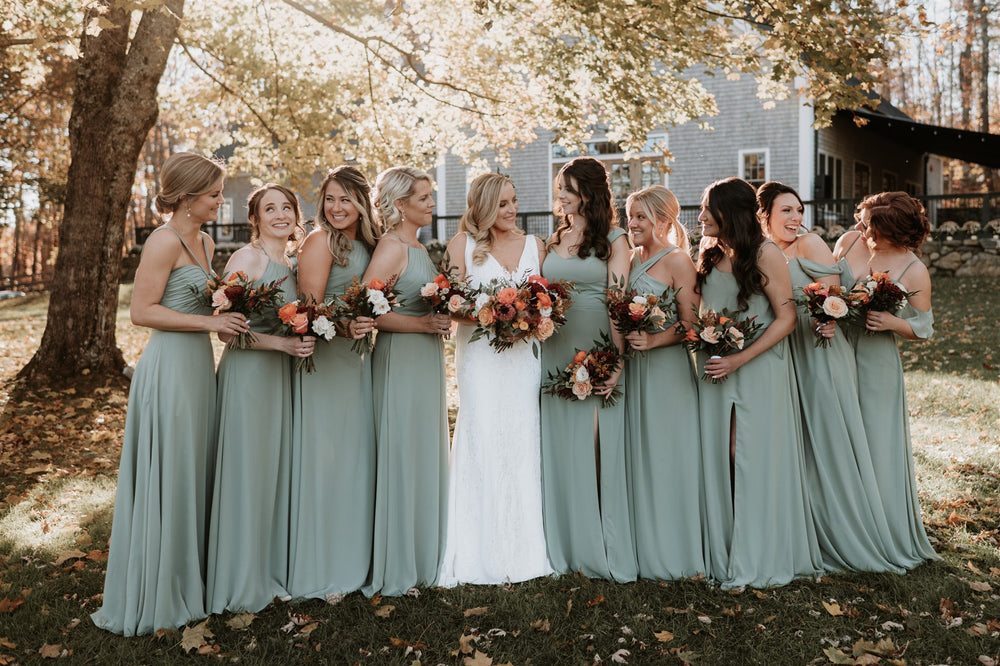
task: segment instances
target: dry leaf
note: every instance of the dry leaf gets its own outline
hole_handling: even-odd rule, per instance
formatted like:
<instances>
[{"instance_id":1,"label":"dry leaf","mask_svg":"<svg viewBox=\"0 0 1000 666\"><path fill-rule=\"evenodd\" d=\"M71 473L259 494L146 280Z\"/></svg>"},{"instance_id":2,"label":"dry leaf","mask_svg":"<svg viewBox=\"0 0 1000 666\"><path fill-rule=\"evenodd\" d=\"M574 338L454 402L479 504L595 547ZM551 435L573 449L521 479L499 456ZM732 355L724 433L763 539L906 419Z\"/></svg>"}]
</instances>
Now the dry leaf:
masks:
<instances>
[{"instance_id":1,"label":"dry leaf","mask_svg":"<svg viewBox=\"0 0 1000 666\"><path fill-rule=\"evenodd\" d=\"M978 575L984 575L982 571L971 561L967 561L966 566L969 570Z\"/></svg>"},{"instance_id":2,"label":"dry leaf","mask_svg":"<svg viewBox=\"0 0 1000 666\"><path fill-rule=\"evenodd\" d=\"M854 666L873 666L881 662L881 657L868 653L867 653L862 655L854 660Z\"/></svg>"},{"instance_id":3,"label":"dry leaf","mask_svg":"<svg viewBox=\"0 0 1000 666\"><path fill-rule=\"evenodd\" d=\"M244 612L236 615L226 621L226 625L231 629L236 630L243 630L249 627L256 617L254 613Z\"/></svg>"},{"instance_id":4,"label":"dry leaf","mask_svg":"<svg viewBox=\"0 0 1000 666\"><path fill-rule=\"evenodd\" d=\"M854 659L837 648L830 647L823 650L824 653L832 664L849 665L854 664Z\"/></svg>"},{"instance_id":5,"label":"dry leaf","mask_svg":"<svg viewBox=\"0 0 1000 666\"><path fill-rule=\"evenodd\" d=\"M91 550L86 554L86 559L97 562L102 562L107 561L108 557L108 550Z\"/></svg>"},{"instance_id":6,"label":"dry leaf","mask_svg":"<svg viewBox=\"0 0 1000 666\"><path fill-rule=\"evenodd\" d=\"M207 644L207 639L215 637L208 626L209 619L207 619L193 626L185 627L182 634L181 646L185 653L198 649Z\"/></svg>"},{"instance_id":7,"label":"dry leaf","mask_svg":"<svg viewBox=\"0 0 1000 666\"><path fill-rule=\"evenodd\" d=\"M971 589L978 592L991 592L993 588L992 588L990 584L985 582L979 581L969 581L968 584Z\"/></svg>"},{"instance_id":8,"label":"dry leaf","mask_svg":"<svg viewBox=\"0 0 1000 666\"><path fill-rule=\"evenodd\" d=\"M474 644L479 640L479 636L470 634L463 634L459 640L459 648L451 653L451 656L455 657L461 654L468 655L473 653L474 649Z\"/></svg>"},{"instance_id":9,"label":"dry leaf","mask_svg":"<svg viewBox=\"0 0 1000 666\"><path fill-rule=\"evenodd\" d=\"M11 648L16 648L16 643L11 642L10 640L5 637L0 637L0 647Z\"/></svg>"},{"instance_id":10,"label":"dry leaf","mask_svg":"<svg viewBox=\"0 0 1000 666\"><path fill-rule=\"evenodd\" d=\"M598 595L598 596L586 602L586 606L589 608L601 604L605 602L605 597L602 595Z\"/></svg>"},{"instance_id":11,"label":"dry leaf","mask_svg":"<svg viewBox=\"0 0 1000 666\"><path fill-rule=\"evenodd\" d=\"M530 627L538 631L545 632L549 632L551 628L549 620L547 618L536 620L529 623Z\"/></svg>"},{"instance_id":12,"label":"dry leaf","mask_svg":"<svg viewBox=\"0 0 1000 666\"><path fill-rule=\"evenodd\" d=\"M671 642L674 638L674 634L668 630L664 630L660 632L654 632L654 637L660 642Z\"/></svg>"},{"instance_id":13,"label":"dry leaf","mask_svg":"<svg viewBox=\"0 0 1000 666\"><path fill-rule=\"evenodd\" d=\"M567 602L567 608L565 617L568 618L570 614L572 609L573 603L572 599L568 599Z\"/></svg>"},{"instance_id":14,"label":"dry leaf","mask_svg":"<svg viewBox=\"0 0 1000 666\"><path fill-rule=\"evenodd\" d=\"M464 612L464 617L482 616L487 614L488 610L487 605L482 607L477 607L466 609Z\"/></svg>"},{"instance_id":15,"label":"dry leaf","mask_svg":"<svg viewBox=\"0 0 1000 666\"><path fill-rule=\"evenodd\" d=\"M832 616L840 616L844 614L844 613L839 604L835 602L829 603L823 600L822 604L828 613Z\"/></svg>"},{"instance_id":16,"label":"dry leaf","mask_svg":"<svg viewBox=\"0 0 1000 666\"><path fill-rule=\"evenodd\" d=\"M630 651L623 648L618 650L610 655L611 661L615 663L628 663L627 659L630 655Z\"/></svg>"},{"instance_id":17,"label":"dry leaf","mask_svg":"<svg viewBox=\"0 0 1000 666\"><path fill-rule=\"evenodd\" d=\"M481 651L476 650L473 656L463 658L463 666L492 666L494 660Z\"/></svg>"},{"instance_id":18,"label":"dry leaf","mask_svg":"<svg viewBox=\"0 0 1000 666\"><path fill-rule=\"evenodd\" d=\"M989 630L986 624L977 622L968 628L969 633L976 636L983 636L988 634Z\"/></svg>"},{"instance_id":19,"label":"dry leaf","mask_svg":"<svg viewBox=\"0 0 1000 666\"><path fill-rule=\"evenodd\" d=\"M985 666L997 666L997 661L991 657L985 655L981 655L978 657L978 661Z\"/></svg>"},{"instance_id":20,"label":"dry leaf","mask_svg":"<svg viewBox=\"0 0 1000 666\"><path fill-rule=\"evenodd\" d=\"M384 605L376 609L375 615L380 618L388 618L395 609L396 607L393 605Z\"/></svg>"},{"instance_id":21,"label":"dry leaf","mask_svg":"<svg viewBox=\"0 0 1000 666\"><path fill-rule=\"evenodd\" d=\"M24 603L24 597L19 597L13 600L8 597L4 597L3 599L0 599L0 613L11 613Z\"/></svg>"},{"instance_id":22,"label":"dry leaf","mask_svg":"<svg viewBox=\"0 0 1000 666\"><path fill-rule=\"evenodd\" d=\"M69 560L76 559L85 558L88 554L78 549L66 551L59 554L59 555L54 563L56 566L60 566Z\"/></svg>"},{"instance_id":23,"label":"dry leaf","mask_svg":"<svg viewBox=\"0 0 1000 666\"><path fill-rule=\"evenodd\" d=\"M52 659L59 658L62 653L62 646L58 644L52 645L46 643L38 650L38 654L43 658L48 659Z\"/></svg>"}]
</instances>

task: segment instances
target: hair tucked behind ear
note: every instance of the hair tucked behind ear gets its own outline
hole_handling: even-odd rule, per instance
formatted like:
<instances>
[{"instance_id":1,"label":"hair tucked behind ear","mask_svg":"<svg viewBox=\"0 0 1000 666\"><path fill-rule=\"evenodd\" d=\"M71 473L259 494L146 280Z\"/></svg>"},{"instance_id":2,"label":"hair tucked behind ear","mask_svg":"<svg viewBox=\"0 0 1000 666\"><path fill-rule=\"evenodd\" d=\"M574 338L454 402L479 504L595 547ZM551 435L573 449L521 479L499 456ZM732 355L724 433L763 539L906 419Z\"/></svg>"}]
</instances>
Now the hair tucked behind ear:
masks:
<instances>
[{"instance_id":1,"label":"hair tucked behind ear","mask_svg":"<svg viewBox=\"0 0 1000 666\"><path fill-rule=\"evenodd\" d=\"M611 229L618 226L618 215L610 185L609 175L603 164L595 158L584 156L572 159L561 168L556 179L556 184L562 179L567 189L581 198L580 215L588 222L577 250L577 255L581 258L588 257L592 249L598 259L607 260L611 254L611 245L607 237ZM561 219L552 239L546 244L546 249L558 243L565 231L569 229L571 224L569 217L564 214L558 200L554 203L554 214ZM569 181L571 177L576 180L577 191L573 190Z\"/></svg>"},{"instance_id":2,"label":"hair tucked behind ear","mask_svg":"<svg viewBox=\"0 0 1000 666\"><path fill-rule=\"evenodd\" d=\"M860 215L863 210L869 211L869 225L876 236L897 246L907 248L920 256L920 248L930 231L929 223L923 204L918 200L903 191L877 193L869 196L859 202L855 216L860 222Z\"/></svg>"},{"instance_id":3,"label":"hair tucked behind ear","mask_svg":"<svg viewBox=\"0 0 1000 666\"><path fill-rule=\"evenodd\" d=\"M376 216L386 230L392 229L402 221L402 215L394 203L400 199L407 199L415 193L417 181L424 180L433 185L433 181L427 173L417 168L406 166L397 166L385 170L378 175L375 182L374 205Z\"/></svg>"},{"instance_id":4,"label":"hair tucked behind ear","mask_svg":"<svg viewBox=\"0 0 1000 666\"><path fill-rule=\"evenodd\" d=\"M705 189L701 206L710 213L720 230L717 238L703 237L697 268L697 282L699 291L714 267L724 256L724 247L732 251L732 271L738 285L738 306L741 311L746 310L750 296L755 293L762 293L766 278L758 265L758 254L765 239L756 214L757 206L756 193L752 185L741 179L733 177L714 182Z\"/></svg>"},{"instance_id":5,"label":"hair tucked behind ear","mask_svg":"<svg viewBox=\"0 0 1000 666\"><path fill-rule=\"evenodd\" d=\"M374 216L371 200L371 189L365 176L355 167L348 165L341 165L330 171L320 185L314 225L326 231L328 235L328 245L335 264L339 266L347 266L354 242L360 242L369 253L373 252L382 231ZM358 228L355 241L351 240L342 230L336 229L326 217L324 204L327 186L333 182L338 183L343 189L351 203L359 213Z\"/></svg>"},{"instance_id":6,"label":"hair tucked behind ear","mask_svg":"<svg viewBox=\"0 0 1000 666\"><path fill-rule=\"evenodd\" d=\"M661 185L652 185L629 195L626 201L626 210L629 210L634 203L640 206L650 221L654 223L654 232L659 239L666 244L672 244L686 253L689 253L690 243L687 231L679 221L680 207L675 195L668 189Z\"/></svg>"},{"instance_id":7,"label":"hair tucked behind ear","mask_svg":"<svg viewBox=\"0 0 1000 666\"><path fill-rule=\"evenodd\" d=\"M155 198L155 203L158 213L165 214L176 212L185 199L199 196L213 190L226 175L224 166L221 162L203 157L192 152L177 152L166 159L159 175L159 190Z\"/></svg>"},{"instance_id":8,"label":"hair tucked behind ear","mask_svg":"<svg viewBox=\"0 0 1000 666\"><path fill-rule=\"evenodd\" d=\"M479 176L471 183L467 199L467 209L460 221L459 231L464 231L475 244L472 256L473 263L477 265L483 264L492 248L492 239L491 230L499 217L500 201L505 187L512 183L508 177L495 173L488 173Z\"/></svg>"}]
</instances>

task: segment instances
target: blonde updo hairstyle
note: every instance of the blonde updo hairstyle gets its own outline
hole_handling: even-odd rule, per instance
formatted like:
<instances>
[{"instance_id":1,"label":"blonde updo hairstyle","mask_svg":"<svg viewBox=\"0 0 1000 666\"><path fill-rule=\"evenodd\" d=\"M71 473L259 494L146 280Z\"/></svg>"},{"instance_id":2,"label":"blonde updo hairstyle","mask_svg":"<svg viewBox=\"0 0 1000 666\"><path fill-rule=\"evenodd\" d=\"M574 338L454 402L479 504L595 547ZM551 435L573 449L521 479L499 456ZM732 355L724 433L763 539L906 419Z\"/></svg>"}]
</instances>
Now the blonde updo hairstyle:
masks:
<instances>
[{"instance_id":1,"label":"blonde updo hairstyle","mask_svg":"<svg viewBox=\"0 0 1000 666\"><path fill-rule=\"evenodd\" d=\"M385 170L378 175L375 182L374 205L376 217L384 229L389 230L393 228L403 221L403 213L396 207L395 202L401 199L407 199L415 193L417 181L425 180L433 186L433 181L427 173L417 168L406 166L397 166Z\"/></svg>"},{"instance_id":2,"label":"blonde updo hairstyle","mask_svg":"<svg viewBox=\"0 0 1000 666\"><path fill-rule=\"evenodd\" d=\"M381 234L381 229L372 209L371 187L363 174L355 167L348 165L341 165L330 171L323 181L319 189L319 197L316 216L313 223L318 228L325 230L328 235L328 245L335 264L339 266L347 266L354 242L342 231L334 227L325 215L325 204L326 190L330 183L335 182L341 186L352 204L359 214L356 241L361 243L371 255Z\"/></svg>"},{"instance_id":3,"label":"blonde updo hairstyle","mask_svg":"<svg viewBox=\"0 0 1000 666\"><path fill-rule=\"evenodd\" d=\"M190 152L178 152L167 158L160 172L159 181L159 191L155 198L155 205L158 212L163 215L176 213L186 200L208 193L217 187L226 174L224 166L221 162Z\"/></svg>"},{"instance_id":4,"label":"blonde updo hairstyle","mask_svg":"<svg viewBox=\"0 0 1000 666\"><path fill-rule=\"evenodd\" d=\"M675 195L663 185L651 185L628 196L626 200L626 213L630 210L633 204L637 204L654 225L654 233L658 239L666 244L672 244L688 254L690 245L687 231L679 221L680 207Z\"/></svg>"},{"instance_id":5,"label":"blonde updo hairstyle","mask_svg":"<svg viewBox=\"0 0 1000 666\"><path fill-rule=\"evenodd\" d=\"M280 192L291 205L293 209L294 220L292 228L287 238L288 243L297 241L304 236L304 227L300 207L296 196L288 187L273 183L268 183L253 191L249 196L247 201L248 217L251 227L251 243L255 242L260 236L259 221L261 199L270 191Z\"/></svg>"},{"instance_id":6,"label":"blonde updo hairstyle","mask_svg":"<svg viewBox=\"0 0 1000 666\"><path fill-rule=\"evenodd\" d=\"M500 203L504 188L509 184L514 186L508 177L497 173L488 173L479 176L472 181L467 198L467 210L460 219L459 231L464 231L475 244L472 256L473 263L478 266L483 264L492 248L493 241L491 230L499 217Z\"/></svg>"}]
</instances>

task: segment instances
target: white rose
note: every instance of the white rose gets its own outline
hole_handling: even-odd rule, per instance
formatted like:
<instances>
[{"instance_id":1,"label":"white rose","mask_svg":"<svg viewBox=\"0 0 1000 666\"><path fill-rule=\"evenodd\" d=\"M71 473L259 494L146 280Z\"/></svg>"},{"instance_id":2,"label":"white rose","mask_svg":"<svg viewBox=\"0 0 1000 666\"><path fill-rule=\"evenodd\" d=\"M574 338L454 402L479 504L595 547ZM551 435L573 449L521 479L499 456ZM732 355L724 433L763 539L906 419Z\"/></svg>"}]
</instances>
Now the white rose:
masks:
<instances>
[{"instance_id":1,"label":"white rose","mask_svg":"<svg viewBox=\"0 0 1000 666\"><path fill-rule=\"evenodd\" d=\"M633 297L632 302L638 304L647 305L647 300L645 296L640 294Z\"/></svg>"},{"instance_id":2,"label":"white rose","mask_svg":"<svg viewBox=\"0 0 1000 666\"><path fill-rule=\"evenodd\" d=\"M324 316L321 315L314 320L312 326L313 332L326 340L330 340L337 334L333 322Z\"/></svg>"},{"instance_id":3,"label":"white rose","mask_svg":"<svg viewBox=\"0 0 1000 666\"><path fill-rule=\"evenodd\" d=\"M834 296L829 296L824 300L822 308L825 314L836 319L842 318L848 314L849 309L846 302L842 298Z\"/></svg>"},{"instance_id":4,"label":"white rose","mask_svg":"<svg viewBox=\"0 0 1000 666\"><path fill-rule=\"evenodd\" d=\"M550 307L544 307L539 309L539 312L540 316L545 317L550 317L552 313L552 308Z\"/></svg>"},{"instance_id":5,"label":"white rose","mask_svg":"<svg viewBox=\"0 0 1000 666\"><path fill-rule=\"evenodd\" d=\"M381 291L373 289L367 289L368 302L373 306L373 312L375 316L379 316L388 313L391 308L389 303L385 296Z\"/></svg>"},{"instance_id":6,"label":"white rose","mask_svg":"<svg viewBox=\"0 0 1000 666\"><path fill-rule=\"evenodd\" d=\"M478 313L481 308L489 302L491 298L489 294L481 293L476 297L475 302L473 314L474 316L478 316Z\"/></svg>"},{"instance_id":7,"label":"white rose","mask_svg":"<svg viewBox=\"0 0 1000 666\"><path fill-rule=\"evenodd\" d=\"M590 378L589 373L585 366L581 365L577 370L574 375L574 380L577 382L587 382Z\"/></svg>"}]
</instances>

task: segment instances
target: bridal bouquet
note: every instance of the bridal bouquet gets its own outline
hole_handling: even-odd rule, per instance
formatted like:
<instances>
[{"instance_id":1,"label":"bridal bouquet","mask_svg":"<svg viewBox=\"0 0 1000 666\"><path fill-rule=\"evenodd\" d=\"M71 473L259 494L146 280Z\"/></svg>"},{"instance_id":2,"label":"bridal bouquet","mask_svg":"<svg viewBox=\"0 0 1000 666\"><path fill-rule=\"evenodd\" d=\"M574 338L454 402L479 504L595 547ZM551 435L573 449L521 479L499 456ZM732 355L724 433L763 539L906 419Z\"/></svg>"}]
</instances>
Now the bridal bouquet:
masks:
<instances>
[{"instance_id":1,"label":"bridal bouquet","mask_svg":"<svg viewBox=\"0 0 1000 666\"><path fill-rule=\"evenodd\" d=\"M839 285L828 286L824 283L813 282L804 287L794 289L801 294L793 298L796 305L801 306L810 316L821 324L846 318L852 313L845 290ZM820 335L818 327L815 331L816 339L814 346L827 348L831 345L831 340Z\"/></svg>"},{"instance_id":2,"label":"bridal bouquet","mask_svg":"<svg viewBox=\"0 0 1000 666\"><path fill-rule=\"evenodd\" d=\"M594 388L602 386L623 363L623 357L607 333L601 331L601 340L594 340L594 346L589 350L578 350L569 364L562 370L555 373L548 371L546 380L541 385L543 393L557 396L570 400L584 400L593 394ZM602 400L602 407L616 404L621 395L621 389L616 385L612 392Z\"/></svg>"},{"instance_id":3,"label":"bridal bouquet","mask_svg":"<svg viewBox=\"0 0 1000 666\"><path fill-rule=\"evenodd\" d=\"M906 292L890 279L888 274L883 272L874 272L857 282L851 289L848 295L851 307L851 313L849 321L856 326L865 327L867 313L871 311L887 312L893 315L906 304L908 299L918 292ZM871 331L865 328L866 335L875 335L878 331Z\"/></svg>"},{"instance_id":4,"label":"bridal bouquet","mask_svg":"<svg viewBox=\"0 0 1000 666\"><path fill-rule=\"evenodd\" d=\"M393 288L396 281L396 276L391 277L388 283L376 278L363 285L355 275L346 291L335 299L340 304L333 313L344 327L347 321L361 317L373 318L390 312L393 306L399 307L400 303L399 299ZM369 332L362 338L352 341L352 351L361 355L373 352L375 332Z\"/></svg>"},{"instance_id":5,"label":"bridal bouquet","mask_svg":"<svg viewBox=\"0 0 1000 666\"><path fill-rule=\"evenodd\" d=\"M214 275L206 280L206 289L200 291L192 287L200 302L212 308L214 314L226 312L236 312L249 318L253 315L259 314L269 309L275 309L283 295L280 285L286 278L256 286L243 271L237 271L224 278ZM249 349L257 340L252 331L246 331L235 336L227 342L227 347L233 349Z\"/></svg>"},{"instance_id":6,"label":"bridal bouquet","mask_svg":"<svg viewBox=\"0 0 1000 666\"><path fill-rule=\"evenodd\" d=\"M669 324L674 324L679 318L676 314L677 305L676 298L678 290L668 287L661 294L647 293L639 293L636 289L627 290L623 279L616 278L614 287L605 290L610 318L618 331L623 335L635 332L658 333L667 328L668 324L666 312L670 312L672 320ZM627 357L634 355L635 351L630 347L623 353Z\"/></svg>"},{"instance_id":7,"label":"bridal bouquet","mask_svg":"<svg viewBox=\"0 0 1000 666\"><path fill-rule=\"evenodd\" d=\"M709 309L698 317L686 331L684 344L692 352L703 352L711 358L719 358L740 351L753 340L763 325L756 321L757 316L742 318L726 309L719 312ZM726 381L726 377L719 379L711 377L706 373L700 378L717 383Z\"/></svg>"},{"instance_id":8,"label":"bridal bouquet","mask_svg":"<svg viewBox=\"0 0 1000 666\"><path fill-rule=\"evenodd\" d=\"M470 342L487 335L490 344L498 353L510 348L517 342L530 340L545 341L566 321L566 313L572 302L569 294L573 287L573 283L565 281L550 282L540 275L532 275L517 284L493 281L482 287L473 299L471 315L478 321ZM537 358L537 347L532 347L533 351Z\"/></svg>"},{"instance_id":9,"label":"bridal bouquet","mask_svg":"<svg viewBox=\"0 0 1000 666\"><path fill-rule=\"evenodd\" d=\"M444 260L443 269L433 280L423 285L420 290L420 295L425 302L429 303L433 311L439 314L457 315L470 318L473 310L475 293L465 281L457 279L457 268L449 263L447 255Z\"/></svg>"},{"instance_id":10,"label":"bridal bouquet","mask_svg":"<svg viewBox=\"0 0 1000 666\"><path fill-rule=\"evenodd\" d=\"M332 304L327 302L318 303L314 301L308 302L301 296L298 300L284 305L278 309L278 316L286 335L310 336L329 341L336 335L335 323L336 319L336 312ZM295 358L294 368L296 372L300 371L304 368L307 373L315 372L315 365L312 355L304 358Z\"/></svg>"}]
</instances>

